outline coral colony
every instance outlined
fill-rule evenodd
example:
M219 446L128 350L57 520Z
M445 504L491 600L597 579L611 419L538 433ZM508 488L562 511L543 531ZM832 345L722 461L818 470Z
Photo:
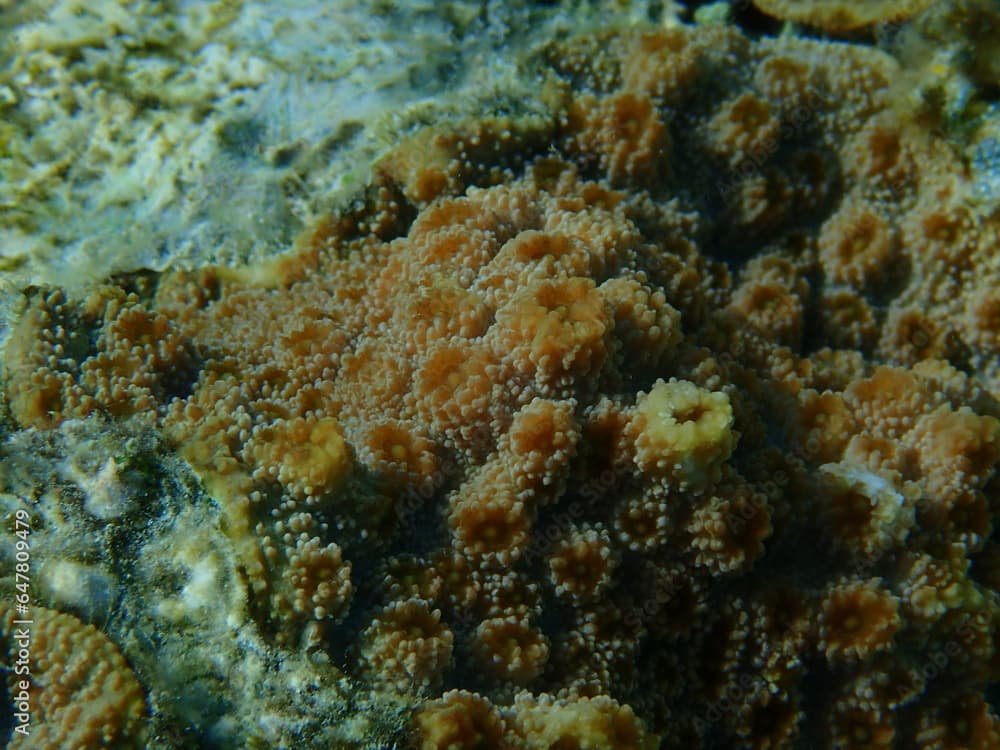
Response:
M6 346L3 384L13 446L89 446L82 458L55 459L64 491L37 496L36 536L47 595L34 610L31 738L14 735L11 748L173 747L656 748L1000 748L995 683L1000 673L1000 549L992 523L1000 507L1000 218L976 197L995 170L995 141L978 146L974 172L947 126L909 102L899 59L863 41L830 42L790 34L756 39L727 23L596 31L547 43L525 62L550 115L497 115L428 127L405 137L379 161L358 200L310 227L292 252L262 266L119 275L84 295L33 287ZM904 18L932 3L876 3L878 18L851 16L853 3L764 2L763 11L839 32ZM113 561L43 542L75 528ZM9 662L17 657L12 597L0 606ZM109 603L96 612L80 588Z

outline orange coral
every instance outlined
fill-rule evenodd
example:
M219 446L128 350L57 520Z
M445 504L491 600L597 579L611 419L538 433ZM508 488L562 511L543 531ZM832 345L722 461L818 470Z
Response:
M350 577L351 568L350 563L343 561L340 548L332 543L322 547L319 538L304 538L300 537L289 557L289 564L284 574L285 580L293 593L291 603L293 610L298 614L307 614L318 620L329 618L336 620L344 614L353 593Z
M788 746L796 741L800 734L800 723L803 717L802 709L794 696L762 694L752 706L745 726L737 730L737 735L754 750L761 750Z
M567 472L579 438L579 429L574 418L574 401L552 401L537 398L516 413L501 445L501 450L505 449L510 452L511 473L520 491L530 490L540 496L559 494L561 481Z
M662 178L670 163L670 137L657 109L648 97L630 92L624 92L600 100L584 97L579 98L569 110L567 130L571 135L568 151L595 159L612 184L621 184L628 181L646 182L655 177Z
M412 598L393 602L381 610L361 634L357 647L359 673L375 682L402 692L427 695L438 691L451 664L454 637L450 629L440 621L441 613L437 610L431 610L427 603L419 599Z
M899 438L914 425L916 417L928 410L934 402L933 397L913 374L905 370L878 366L870 377L855 381L844 393L845 401L860 426L869 432L891 438Z
M863 296L854 290L842 288L832 288L824 291L821 297L818 318L824 340L828 341L830 345L845 349L868 351L872 349L879 332L874 309Z
M763 336L785 345L795 348L799 347L804 319L804 308L801 298L795 294L784 284L775 281L755 279L740 286L735 292L731 310L753 327Z
M438 346L430 347L417 369L414 394L418 414L429 423L435 433L455 442L458 446L476 449L489 443L496 430L491 411L491 398L494 381L504 378L505 372L484 346L462 342L449 342Z
M517 701L510 713L510 721L513 726L512 733L520 746L530 750L555 747L575 747L584 750L651 750L656 746L656 737L647 732L641 721L629 707L621 705L607 697L582 699L573 701L556 701L544 696L538 699Z
M873 561L905 540L914 522L914 509L911 500L885 478L860 466L842 462L835 464L827 464L821 467L820 482L821 497L820 518L832 546L843 551L857 561Z
M794 112L794 108L810 104L809 95L816 85L808 62L801 55L776 53L761 60L754 72L754 85L768 98L770 105Z
M877 580L845 583L832 588L823 602L819 620L820 626L820 638L819 647L831 662L868 658L873 654L888 647L901 625L898 602L889 591L880 586Z
M944 616L947 612L960 606L967 593L960 571L947 561L938 560L927 554L905 556L901 561L902 572L899 576L898 586L904 614L912 621L919 623L933 622Z
M619 499L615 512L613 526L619 541L631 551L652 551L665 543L671 527L666 499L657 493L650 493L649 495L639 494L626 495Z
M477 627L471 637L471 654L473 665L500 682L521 686L528 685L540 675L546 664L548 656L548 643L544 635L525 620L512 615L484 620Z
M959 750L959 748L973 750L986 750L1000 746L1000 721L989 705L980 696L973 694L962 694L954 697L930 701L928 705L921 706L920 715L912 740L913 746L921 749L940 748L944 750Z
M940 496L957 494L964 488L978 488L992 475L1000 457L1000 421L993 417L978 415L966 406L956 411L945 405L922 417L907 436L907 442L914 448L920 467L927 478L926 485L928 491Z
M655 368L672 352L681 339L680 322L680 313L668 304L663 293L654 291L637 279L615 278L607 281L599 287L599 291L608 302L614 312L614 339L619 348L616 354L637 369L645 367Z
M917 145L905 137L898 126L886 124L875 119L846 144L844 151L846 164L853 177L857 177L859 181L876 190L891 191L900 194L912 188L918 174L917 161L922 157L915 153Z
M913 453L898 441L882 437L876 437L866 433L858 433L851 438L843 453L843 459L845 463L864 467L892 482L896 486L905 486L905 479L913 475Z
M976 290L970 295L966 304L966 321L967 339L970 343L990 353L1000 353L1000 293L994 288L984 286Z
M632 47L625 56L625 61L622 69L623 87L627 90L640 91L654 98L672 103L685 93L697 75L700 66L695 39L685 28L671 28L652 31L645 31L635 35L630 41Z
M610 329L608 312L592 281L585 278L558 278L534 283L514 294L510 301L497 310L493 341L497 353L508 352L517 370L525 375L533 377L540 391L546 395L563 396L574 378L585 377L601 369L607 354L606 336Z
M580 528L571 530L555 544L548 557L549 579L557 596L579 602L596 600L610 585L617 562L607 531L599 528Z
M374 687L417 709L411 727L422 746L605 747L669 747L754 747L961 743L961 728L992 725L981 696L1000 670L994 607L1000 572L993 530L997 493L996 217L975 208L962 156L896 107L899 64L878 49L799 38L752 39L720 24L618 31L549 44L533 61L549 114L430 126L403 139L374 167L371 186L304 237L299 251L262 268L142 275L108 284L81 300L33 290L5 351L5 400L17 425L43 430L89 414L156 421L219 503L252 616L280 657L297 646L348 669L361 688ZM965 655L950 655L938 679L920 668L960 638Z
M419 750L455 750L459 748L486 747L504 749L504 721L498 711L482 696L464 691L453 690L447 692L438 699L424 703L413 717L414 740Z
M829 718L830 728L830 747L839 750L888 750L894 746L897 738L891 715L879 710L856 707L849 705L835 707Z
M535 619L541 612L541 600L539 584L523 573L496 571L476 571L473 575L476 587L474 607L477 614L483 618L501 618L505 616L512 616L521 620Z
M773 115L769 103L751 94L743 94L733 100L724 104L714 118L708 122L709 136L708 142L709 148L727 163L730 168L735 168L745 160L758 163L766 161L777 149L781 122Z
M187 342L167 316L142 308L137 295L107 287L93 291L84 306L69 306L60 292L37 295L13 333L7 351L7 364L26 388L13 387L10 396L11 408L21 421L45 424L70 416L82 416L99 409L114 415L152 413L156 406L188 391L195 369ZM74 353L82 361L73 364Z
M791 430L797 452L806 459L818 462L832 462L840 458L853 430L853 419L840 394L828 391L820 393L812 389L805 389L798 394L799 407L795 412L796 421Z
M255 467L262 477L276 467L275 478L292 493L301 498L320 496L339 487L351 472L353 461L336 420L330 417L318 418L299 418L279 420L266 428L254 431L247 446L248 464Z
M407 420L381 420L371 426L359 443L359 456L379 478L391 486L412 485L419 486L432 484L436 481L439 463L435 452L436 444L425 435L417 423Z
M448 520L456 550L468 558L490 564L508 566L521 557L529 543L534 514L532 508L517 497L513 481L508 478L503 467L487 464L478 477L451 498Z
M30 648L23 648L19 656L15 638L25 628L13 622L24 618L6 604L0 604L0 632L5 648L4 661L8 675L8 690L12 697L25 690L29 693L26 711L31 717L28 735L13 732L9 748L76 748L90 750L109 747L144 748L150 736L148 711L143 690L128 664L116 646L103 633L71 616L40 607L31 607L29 631ZM15 661L30 669L30 680L17 676L25 673L12 668ZM26 688L20 683L31 683Z
M783 19L816 26L824 30L833 32L848 31L881 23L896 22L916 14L929 7L935 0L869 0L863 4L853 3L842 0L753 0L762 11Z
M737 475L725 477L715 488L710 498L693 513L686 530L691 536L691 547L696 564L706 567L714 573L730 573L748 569L764 551L764 541L771 533L770 513L765 495L756 491Z
M910 307L901 307L891 310L883 330L878 350L887 353L894 362L912 365L922 360L940 357L946 354L948 331L942 327L926 309Z
M858 288L870 287L881 282L885 274L889 272L896 250L896 239L889 223L869 207L852 202L848 202L824 224L819 237L820 260L824 271L834 283L851 284Z

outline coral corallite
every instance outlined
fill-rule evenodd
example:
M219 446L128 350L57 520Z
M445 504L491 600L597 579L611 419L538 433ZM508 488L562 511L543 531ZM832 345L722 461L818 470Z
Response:
M710 393L686 381L661 381L657 382L649 393L639 395L631 428L634 435L636 462L644 472L665 477L683 487L704 485L717 479L720 467L732 452L737 436L732 429L733 420L732 409L726 394L721 392Z

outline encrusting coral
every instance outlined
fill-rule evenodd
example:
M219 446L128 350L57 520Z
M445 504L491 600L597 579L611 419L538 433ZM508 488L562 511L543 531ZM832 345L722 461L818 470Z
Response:
M75 748L79 750L99 750L103 748L145 748L148 737L148 710L143 688L116 646L96 628L69 615L34 606L26 614L16 613L8 604L0 604L0 643L4 647L2 657L9 695L16 697L20 691L29 695L22 703L25 715L30 716L28 734L13 733L8 748ZM25 692L21 685L22 681L31 684Z
M264 269L185 272L122 279L75 303L50 290L35 291L6 351L6 389L12 414L23 427L45 428L73 416L138 412L160 426L219 501L246 580L251 613L279 647L327 653L356 680L404 695L415 704L410 741L417 747L621 748L672 747L959 747L994 747L1000 725L988 689L1000 676L1000 577L992 517L1000 501L1000 365L976 369L996 345L997 217L970 214L962 157L898 106L891 84L900 70L892 57L867 47L782 38L753 41L728 27L623 31L554 43L537 59L553 118L498 118L422 131L398 144L356 205L321 222L295 252Z
M862 2L852 2L848 0L754 0L754 4L767 13L782 19L808 24L832 32L848 31L879 24L897 23L930 7L936 0L866 0Z

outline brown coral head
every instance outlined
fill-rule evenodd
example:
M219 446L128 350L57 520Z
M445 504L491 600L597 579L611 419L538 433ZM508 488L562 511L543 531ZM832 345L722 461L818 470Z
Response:
M573 379L588 376L603 367L607 354L605 338L611 327L608 311L592 279L579 277L565 278L537 281L520 291L496 313L496 326L499 330L499 345L513 356L516 367L525 374L533 374L543 389L564 386Z
M618 560L608 534L603 528L583 527L569 530L563 538L557 542L548 557L549 577L557 596L578 602L594 600L610 586Z
M539 676L547 663L549 651L548 639L537 629L531 626L527 619L512 615L487 619L476 628L472 636L472 658L475 665L497 680L516 685L527 685Z
M458 498L453 502L448 518L454 544L457 550L467 557L489 563L508 565L520 558L529 542L533 515L521 500L516 500L506 492L499 492L491 498Z
M511 470L519 488L538 490L548 487L557 488L573 457L580 437L579 428L574 417L576 402L572 400L557 401L535 398L515 415L505 442L510 451Z
M411 598L391 603L379 612L361 634L358 647L358 667L361 674L373 682L403 693L429 695L438 691L452 662L453 635L449 628L441 622L440 610L432 610L429 604L421 599Z
M754 4L765 13L785 21L790 21L816 27L827 32L847 32L880 24L897 22L913 16L931 6L935 0L865 0L861 2L854 0L754 0Z
M898 599L875 580L846 582L834 587L823 601L820 616L820 648L830 662L864 659L878 652L889 648L893 638L902 625Z
M371 467L380 481L391 487L403 486L408 484L427 485L433 484L438 477L439 462L435 443L423 434L414 422L399 420L385 420L370 429L364 440L361 453L370 461Z
M827 278L838 284L850 284L857 288L874 285L881 281L893 262L897 249L895 233L887 220L869 207L848 203L824 224L819 237L820 261Z
M420 750L486 750L492 748L499 750L507 746L503 742L504 722L498 710L485 697L464 690L450 690L438 699L424 703L415 713L412 723L414 745Z

